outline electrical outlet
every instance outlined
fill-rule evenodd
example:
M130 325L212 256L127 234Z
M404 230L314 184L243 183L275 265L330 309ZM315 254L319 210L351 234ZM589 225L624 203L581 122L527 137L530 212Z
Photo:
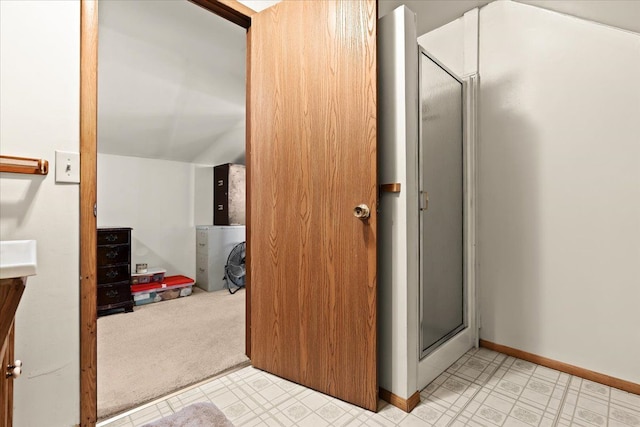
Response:
M57 183L80 183L80 155L76 152L72 152L56 151L56 157L55 174Z

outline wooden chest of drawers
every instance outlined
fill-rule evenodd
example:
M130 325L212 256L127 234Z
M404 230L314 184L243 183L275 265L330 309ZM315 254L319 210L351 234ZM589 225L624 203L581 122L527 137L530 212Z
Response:
M97 305L98 315L103 314L108 310L122 308L128 312L133 311L133 302L130 291L131 265L131 228L99 228L97 239Z

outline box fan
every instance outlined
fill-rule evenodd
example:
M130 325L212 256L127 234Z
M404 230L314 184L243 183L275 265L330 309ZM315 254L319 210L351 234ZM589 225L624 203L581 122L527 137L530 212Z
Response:
M225 286L231 294L233 294L245 286L246 274L246 267L245 263L246 257L246 242L241 242L234 247L229 254L225 268L225 274L224 278L225 282Z

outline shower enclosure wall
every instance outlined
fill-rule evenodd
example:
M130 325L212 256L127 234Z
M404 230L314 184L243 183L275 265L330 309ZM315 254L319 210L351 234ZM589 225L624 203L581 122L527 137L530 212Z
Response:
M380 198L379 229L380 246L379 251L379 386L404 399L410 399L469 349L477 344L475 289L475 207L474 150L476 66L468 74L452 70L446 62L429 51L430 45L419 48L415 15L403 5L379 20L378 56L379 62L379 184L400 183L401 193L382 193ZM474 46L472 38L477 41L477 9L460 19L461 53L465 45ZM477 64L477 50L475 56L466 54L467 64Z

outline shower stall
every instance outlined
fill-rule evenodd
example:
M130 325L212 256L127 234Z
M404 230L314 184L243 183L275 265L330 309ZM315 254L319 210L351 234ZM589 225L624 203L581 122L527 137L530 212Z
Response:
M378 52L379 74L379 184L399 184L400 193L381 193L379 219L379 360L380 387L408 400L477 343L475 284L475 103L477 72L460 75L426 49L418 45L415 15L404 5L379 20Z

